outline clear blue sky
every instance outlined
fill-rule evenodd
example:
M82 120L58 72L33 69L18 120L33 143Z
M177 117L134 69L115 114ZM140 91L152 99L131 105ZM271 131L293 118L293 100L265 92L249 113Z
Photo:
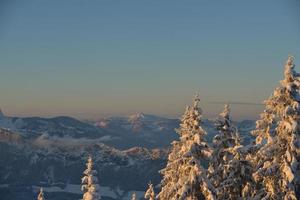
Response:
M222 105L210 103L232 101L237 102L258 103L269 96L282 77L283 65L288 54L293 54L300 66L300 4L295 0L256 0L246 1L236 0L220 1L198 0L169 0L162 1L146 0L93 0L1 0L0 6L0 107L9 115L39 115L43 116L66 115L81 117L97 117L109 115L124 115L137 112L142 112L174 117L180 116L184 109L185 105L189 104L194 93L199 92L203 102L202 107L206 116L213 117L222 109ZM263 107L254 105L232 105L235 119L254 118L262 111Z

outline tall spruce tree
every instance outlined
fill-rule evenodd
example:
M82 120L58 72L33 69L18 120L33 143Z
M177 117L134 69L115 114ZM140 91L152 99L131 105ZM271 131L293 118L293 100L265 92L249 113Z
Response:
M213 152L212 157L208 170L208 175L214 187L218 188L225 177L224 170L224 166L228 164L228 163L233 157L233 155L228 151L225 150L227 149L235 146L236 141L235 139L236 129L233 125L232 127L232 122L230 118L230 110L229 105L225 105L224 111L221 113L215 124L218 131L218 133L213 139Z
M153 188L153 184L149 183L149 185L148 189L145 193L144 198L150 200L155 200L155 193Z
M207 178L206 170L202 166L203 159L207 159L211 155L211 151L204 138L206 133L201 126L201 110L198 105L201 100L196 96L192 107L187 107L187 108L181 120L180 128L177 131L180 136L180 140L172 142L172 149L168 157L168 162L166 168L161 171L163 178L161 185L162 185L161 191L157 196L158 199L163 200L193 200L206 199L211 200L215 199L213 187Z
M82 179L82 191L84 192L83 196L83 200L100 200L101 198L99 192L98 178L96 177L97 173L97 171L93 169L93 161L91 157L92 156L89 156L87 164L86 163L87 168L84 172L84 176Z
M37 200L45 200L43 190L43 188L40 188L40 189Z
M251 193L253 186L253 180L251 174L253 170L251 164L247 159L248 147L244 147L243 145L238 142L242 140L237 133L235 146L225 149L230 155L231 153L231 158L225 166L224 164L223 172L224 178L217 189L218 195L218 199L226 200L225 199L231 200L244 199L242 200L248 199L252 199Z
M216 127L219 132L213 139L213 145L214 149L212 157L208 171L208 176L212 183L216 189L217 199L227 200L246 199L248 198L248 191L250 190L251 180L251 167L250 163L246 159L246 149L242 146L240 142L241 140L238 133L236 127L232 123L230 116L230 109L228 105L225 105L224 111L220 115L216 122Z
M265 103L266 108L261 117L257 122L256 130L252 131L256 138L256 148L258 149L253 155L252 162L255 169L253 176L256 182L256 188L253 199L272 199L296 200L297 196L296 191L299 190L299 157L300 149L299 134L300 128L299 124L300 116L300 97L299 93L300 89L300 75L294 71L294 59L290 56L286 63L284 73L284 80L281 81L280 87L276 88L273 94Z
M137 198L136 193L133 193L131 199L132 200L137 200Z

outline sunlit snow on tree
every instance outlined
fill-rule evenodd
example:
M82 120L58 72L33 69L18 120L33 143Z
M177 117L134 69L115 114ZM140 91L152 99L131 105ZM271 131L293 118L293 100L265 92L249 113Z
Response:
M40 188L40 189L37 200L45 200L43 190L43 188Z
M294 71L294 59L290 56L286 62L284 74L284 80L281 81L280 87L276 88L273 94L269 99L265 101L266 108L260 119L257 122L257 126L253 133L256 137L256 147L259 149L254 153L252 162L254 163L255 169L253 176L257 184L255 194L255 199L273 199L296 200L296 191L299 190L299 155L300 151L299 134L300 128L299 124L300 116L300 97L299 93L300 79L300 75Z
M86 163L87 168L84 172L84 176L82 179L82 191L84 192L83 196L83 200L100 200L101 198L99 192L98 178L96 177L97 173L97 171L95 170L93 170L93 162L91 157L89 157L88 160L87 165Z
M224 111L220 115L216 122L216 129L220 132L213 138L213 152L212 157L208 171L208 176L216 190L217 199L227 200L246 199L248 196L251 184L251 167L250 163L246 160L246 156L247 152L244 148L240 143L240 137L237 131L237 129L232 123L230 116L230 110L229 105L225 105Z
M144 197L145 199L150 200L155 200L155 193L153 188L153 184L150 183L148 189L145 194Z
M208 145L204 139L206 133L201 126L201 110L198 105L201 100L196 96L192 107L187 107L185 112L181 120L180 129L179 127L178 133L180 136L180 140L172 142L172 150L168 157L168 162L166 168L161 171L163 175L162 186L161 190L157 197L161 200L196 200L205 198L211 200L215 199L214 193L214 189L207 178L206 171L202 165L203 159L207 159L211 155L211 151Z
M136 193L133 193L131 199L132 200L137 200L137 198Z

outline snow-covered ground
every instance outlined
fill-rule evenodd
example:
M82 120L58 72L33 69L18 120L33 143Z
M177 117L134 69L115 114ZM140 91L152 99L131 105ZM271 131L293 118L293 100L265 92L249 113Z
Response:
M126 192L122 190L118 189L114 190L109 187L101 186L100 187L100 192L101 196L109 197L114 199L125 200L130 200L133 193L137 193L136 194L138 198L142 198L144 195L144 191L132 191ZM55 192L62 192L76 194L82 194L81 189L81 185L71 184L67 184L65 188L61 188L57 186L47 187L43 187L44 192L48 193ZM34 192L35 193L36 193L40 190L40 186L33 185L32 187ZM7 184L2 186L6 186L7 188Z

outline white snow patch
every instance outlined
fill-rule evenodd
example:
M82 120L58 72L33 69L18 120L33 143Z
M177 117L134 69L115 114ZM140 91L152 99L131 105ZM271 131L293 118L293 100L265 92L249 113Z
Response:
M81 185L73 184L67 184L65 188L61 188L57 186L48 187L44 187L43 185L43 191L47 193L56 192L62 192L76 194L83 194L81 190ZM121 198L116 194L125 194L125 191L119 189L116 191L115 191L109 187L101 186L100 187L100 192L101 196L104 196L112 198ZM130 200L133 193L137 193L136 194L138 198L142 198L144 195L144 191L129 191L127 195L123 196L125 197L121 199L124 200ZM32 186L34 192L36 193L40 190L41 186L34 186L36 185ZM1 188L1 184L0 186Z

